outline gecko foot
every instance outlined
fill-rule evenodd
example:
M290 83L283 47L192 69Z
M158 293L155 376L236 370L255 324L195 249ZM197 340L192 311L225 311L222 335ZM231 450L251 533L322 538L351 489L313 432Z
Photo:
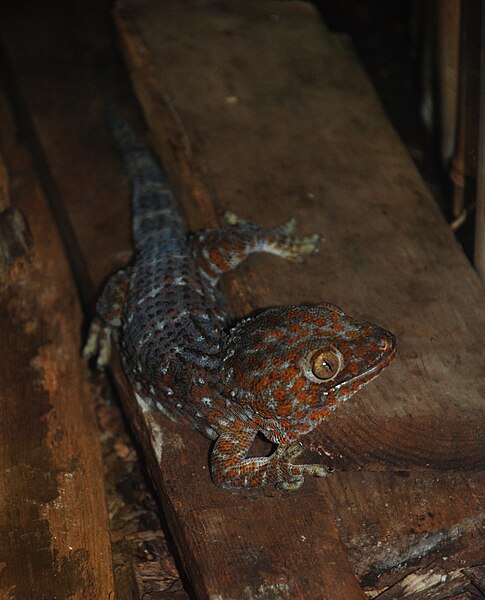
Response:
M326 477L331 475L331 471L323 465L317 464L295 464L291 462L303 452L303 447L299 444L293 444L277 450L278 458L277 468L280 472L280 476L276 484L276 488L281 491L292 490L296 490L300 488L304 481L305 475L310 475L318 477Z
M108 366L111 355L111 349L112 327L108 324L104 323L101 319L95 318L91 323L86 343L83 349L83 357L88 358L96 357L96 366L99 371L103 370Z
M324 240L323 235L317 233L309 236L299 237L293 236L292 234L296 226L296 219L291 220L281 225L270 230L266 246L273 253L281 256L291 262L303 262L307 256L311 256L318 253L320 245Z

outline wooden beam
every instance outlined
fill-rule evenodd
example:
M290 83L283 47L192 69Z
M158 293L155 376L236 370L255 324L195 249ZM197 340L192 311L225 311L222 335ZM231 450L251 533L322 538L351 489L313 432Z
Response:
M4 96L0 91L1 151L4 155L11 184L11 210L22 211L29 224L33 239L32 256L18 254L0 288L0 352L2 367L0 371L0 550L0 597L5 598L113 598L113 582L108 522L103 483L103 471L94 408L94 398L87 381L87 371L79 356L82 315L61 242L28 152L16 137L16 128Z
M410 470L481 466L484 457L482 388L476 384L484 375L477 352L485 325L480 305L483 290L411 162L388 124L367 80L353 56L336 49L311 7L302 3L226 2L208 6L191 2L142 2L128 0L117 3L117 27L135 88L162 160L177 186L192 228L213 224L226 207L267 226L296 214L305 233L320 229L328 236L320 257L288 274L290 267L268 257L259 257L241 270L228 287L239 315L258 307L284 303L329 300L388 327L398 335L398 359L382 377L302 442L337 469ZM355 568L368 587L378 585L383 574L401 571L450 549L459 556L470 547L480 554L485 538L476 494L467 492L468 514L456 489L466 489L472 476L450 473L442 484L436 472L403 478L392 473L343 475L316 484L330 503ZM163 454L169 442L157 443L158 417L149 413L138 419L140 435L149 456L154 446ZM159 488L181 512L185 504L164 478L167 460L160 459ZM425 532L419 527L423 498L430 508ZM157 481L157 462L152 458L152 472ZM433 514L432 506L440 506L440 519ZM128 400L128 411L140 411ZM177 460L184 461L185 443ZM406 525L415 534L404 535ZM385 501L388 511L378 509ZM442 536L446 543L434 543ZM477 475L478 487L484 476Z
M481 55L480 84L480 100L479 123L478 127L479 131L478 152L477 179L476 216L475 231L474 262L481 279L485 281L485 78L484 74L485 62L485 5L483 1L481 3L481 43L480 47Z

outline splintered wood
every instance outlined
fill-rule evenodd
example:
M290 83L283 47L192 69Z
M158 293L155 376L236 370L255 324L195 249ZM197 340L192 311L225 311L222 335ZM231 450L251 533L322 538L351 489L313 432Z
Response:
M121 0L115 12L117 27L135 89L158 152L177 189L192 228L215 225L225 208L268 227L296 215L302 233L323 232L328 239L320 254L302 266L290 266L268 256L254 257L233 277L228 289L238 315L275 304L329 301L342 306L347 312L379 323L398 335L398 357L384 374L301 442L337 471L365 469L366 473L348 472L325 480L308 482L298 501L266 491L233 495L210 488L206 457L209 444L174 426L125 394L126 409L133 417L187 569L198 590L233 592L222 574L215 585L211 569L224 556L234 557L235 570L245 573L253 596L269 577L274 582L288 569L282 565L267 532L276 528L280 544L292 538L295 523L311 549L311 561L300 562L300 547L293 546L293 571L312 582L309 570L320 577L327 569L314 563L317 542L332 534L329 519L321 528L305 528L304 521L280 517L287 514L327 510L329 504L360 580L369 587L385 588L413 565L449 551L456 560L468 565L484 554L485 543L480 506L485 476L449 472L446 476L435 469L470 469L482 466L485 455L485 375L481 353L485 331L485 312L480 308L484 289L455 241L411 161L389 124L363 71L351 54L342 50L325 31L313 7L301 2L246 1L200 2L189 1ZM239 534L250 537L252 550L234 545ZM249 497L253 502L253 513L265 518L242 518ZM264 544L265 552L253 563L250 558ZM297 585L293 580L287 592L293 597ZM234 528L232 513L238 515L238 528ZM316 595L308 588L305 597L325 597ZM273 563L269 574L262 561Z

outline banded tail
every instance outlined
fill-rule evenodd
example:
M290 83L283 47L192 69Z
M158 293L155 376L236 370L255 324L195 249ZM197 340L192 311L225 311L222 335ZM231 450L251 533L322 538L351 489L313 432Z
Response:
M121 115L116 108L111 107L108 112L108 117L114 138L120 150L127 173L132 185L133 223L133 237L136 250L141 250L146 244L153 244L154 239L160 238L187 237L186 225L167 178L153 155L140 140L131 126Z

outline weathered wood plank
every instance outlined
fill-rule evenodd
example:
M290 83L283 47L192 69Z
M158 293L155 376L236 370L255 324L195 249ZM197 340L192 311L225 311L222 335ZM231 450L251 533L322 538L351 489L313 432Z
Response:
M188 430L180 434L173 424L165 424L162 419L164 439L170 440L171 426L174 430L172 455L167 448L167 476L176 488L174 495L169 493L166 506L178 539L185 540L182 556L187 564L200 597L239 597L244 592L245 597L271 598L277 594L284 597L334 598L336 586L349 599L363 597L339 540L336 528L327 509L322 509L319 500L298 522L289 518L295 511L295 498L290 506L283 500L279 511L277 495L271 503L261 501L257 504L244 498L222 493L215 500L210 494L218 492L207 477L208 441ZM12 30L6 25L3 31L22 91L27 99L41 143L48 157L55 182L79 237L79 246L84 249L90 272L105 275L116 266L120 240L129 249L129 192L119 162L113 160L114 154L103 119L103 112L98 104L102 98L108 103L109 94L101 77L90 79L76 68L75 82L88 87L99 86L93 107L87 94L74 102L67 83L62 88L70 106L55 110L55 117L38 107L39 101L48 108L53 100L49 93L49 84L42 75L44 69L50 68L48 62L40 61L27 48L19 47ZM71 128L71 139L65 140L62 135L68 122L86 117L86 127ZM114 204L107 209L89 190L99 188L101 182L107 185L102 196ZM210 521L215 532L218 517L225 516L215 541L208 536L206 528ZM107 255L99 256L99 242L94 238L98 232L107 235L104 243ZM251 522L248 506L261 512L260 522ZM122 223L112 224L109 212L124 214ZM194 485L192 458L196 454L198 462L198 476ZM181 434L186 437L187 453L179 456ZM93 154L89 132L94 132L97 152ZM91 170L87 190L83 189L88 165ZM242 541L235 546L232 533L236 530ZM281 515L285 515L288 527L280 526ZM205 519L199 523L195 519L198 510ZM63 78L56 79L56 89L60 90ZM299 552L293 553L292 541L297 543ZM231 562L226 566L226 557L231 549ZM269 525L265 516L273 515ZM268 528L261 530L261 520ZM76 167L82 160L82 170ZM271 524L275 532L271 538ZM312 521L319 523L317 530Z
M407 154L387 122L369 82L352 56L332 48L313 9L306 3L252 2L195 3L143 1L127 0L119 4L117 23L133 81L163 161L180 186L184 205L192 224L209 223L226 208L267 226L296 214L304 232L319 230L328 236L320 257L293 268L271 257L257 257L258 269L246 264L231 287L239 313L274 304L325 300L340 304L349 312L377 322L398 334L398 358L389 370L302 441L309 448L316 449L336 468L396 469L411 468L468 468L482 466L485 456L485 372L480 354L485 333L485 314L480 308L484 289L454 239ZM197 200L197 217L191 206Z
M485 516L483 512L483 491L485 487L485 472L411 472L410 473L354 472L341 473L322 482L319 486L332 510L355 572L366 589L382 589L422 566L422 571L439 558L446 557L441 567L450 572L481 561L485 553Z
M445 600L450 598L465 600L483 600L484 596L480 592L471 582L465 573L459 569L451 572L438 563L431 565L425 569L418 569L379 595L374 597L378 600Z
M258 257L232 282L231 291L240 314L264 305L325 299L340 303L398 333L400 359L373 385L328 422L311 441L311 447L320 447L337 468L387 469L445 467L466 468L482 464L483 375L477 353L484 324L478 301L483 291L411 163L387 123L369 85L353 58L325 45L319 23L308 6L301 3L164 3L163 10L153 2L119 2L116 21L134 85L166 168L177 183L191 226L214 224L216 214L229 207L244 216L268 225L297 213L306 232L319 228L330 235L320 259L288 275L288 267L269 257ZM441 474L431 472L406 479L393 474L346 474L318 483L336 516L355 569L372 588L386 572L388 585L401 572L434 556L454 554L470 564L474 555L483 553L484 538L479 496L474 490L484 488L484 474L473 477L451 472L440 484ZM160 447L158 418L148 414L139 426L143 438ZM160 485L180 512L189 502L164 480ZM430 508L423 528L422 503ZM305 510L319 499L306 497ZM166 438L161 444L162 454L170 445ZM154 459L151 472L160 480ZM182 460L189 439L177 455Z
M8 76L16 108L22 119L21 137L34 146L36 162L40 164L61 228L67 221L74 236L70 247L81 251L71 264L81 295L91 299L91 308L102 281L108 273L127 261L130 254L130 218L128 186L105 120L106 107L117 98L127 94L128 87L122 64L117 53L110 16L111 0L81 3L76 0L54 0L38 8L27 2L10 3L0 9L0 32L7 57L0 65ZM104 475L110 520L116 598L124 600L139 598L187 598L188 594L184 589L171 555L172 545L167 540L168 530L157 517L157 504L151 497L151 487L145 479L145 470L122 430L126 423L121 419L119 405L98 398L97 412L100 422L105 471ZM83 260L87 267L88 277L76 268ZM3 179L0 170L0 200ZM106 383L102 388L109 397Z
M46 200L26 149L16 138L16 130L2 91L0 103L1 151L5 158L11 182L11 208L21 210L29 223L33 238L33 253L30 263L24 262L22 269L13 269L0 291L0 353L2 365L0 372L0 549L0 597L7 598L110 599L113 593L109 532L103 485L103 472L94 411L94 398L87 383L87 371L79 357L81 312L58 233L52 222Z

